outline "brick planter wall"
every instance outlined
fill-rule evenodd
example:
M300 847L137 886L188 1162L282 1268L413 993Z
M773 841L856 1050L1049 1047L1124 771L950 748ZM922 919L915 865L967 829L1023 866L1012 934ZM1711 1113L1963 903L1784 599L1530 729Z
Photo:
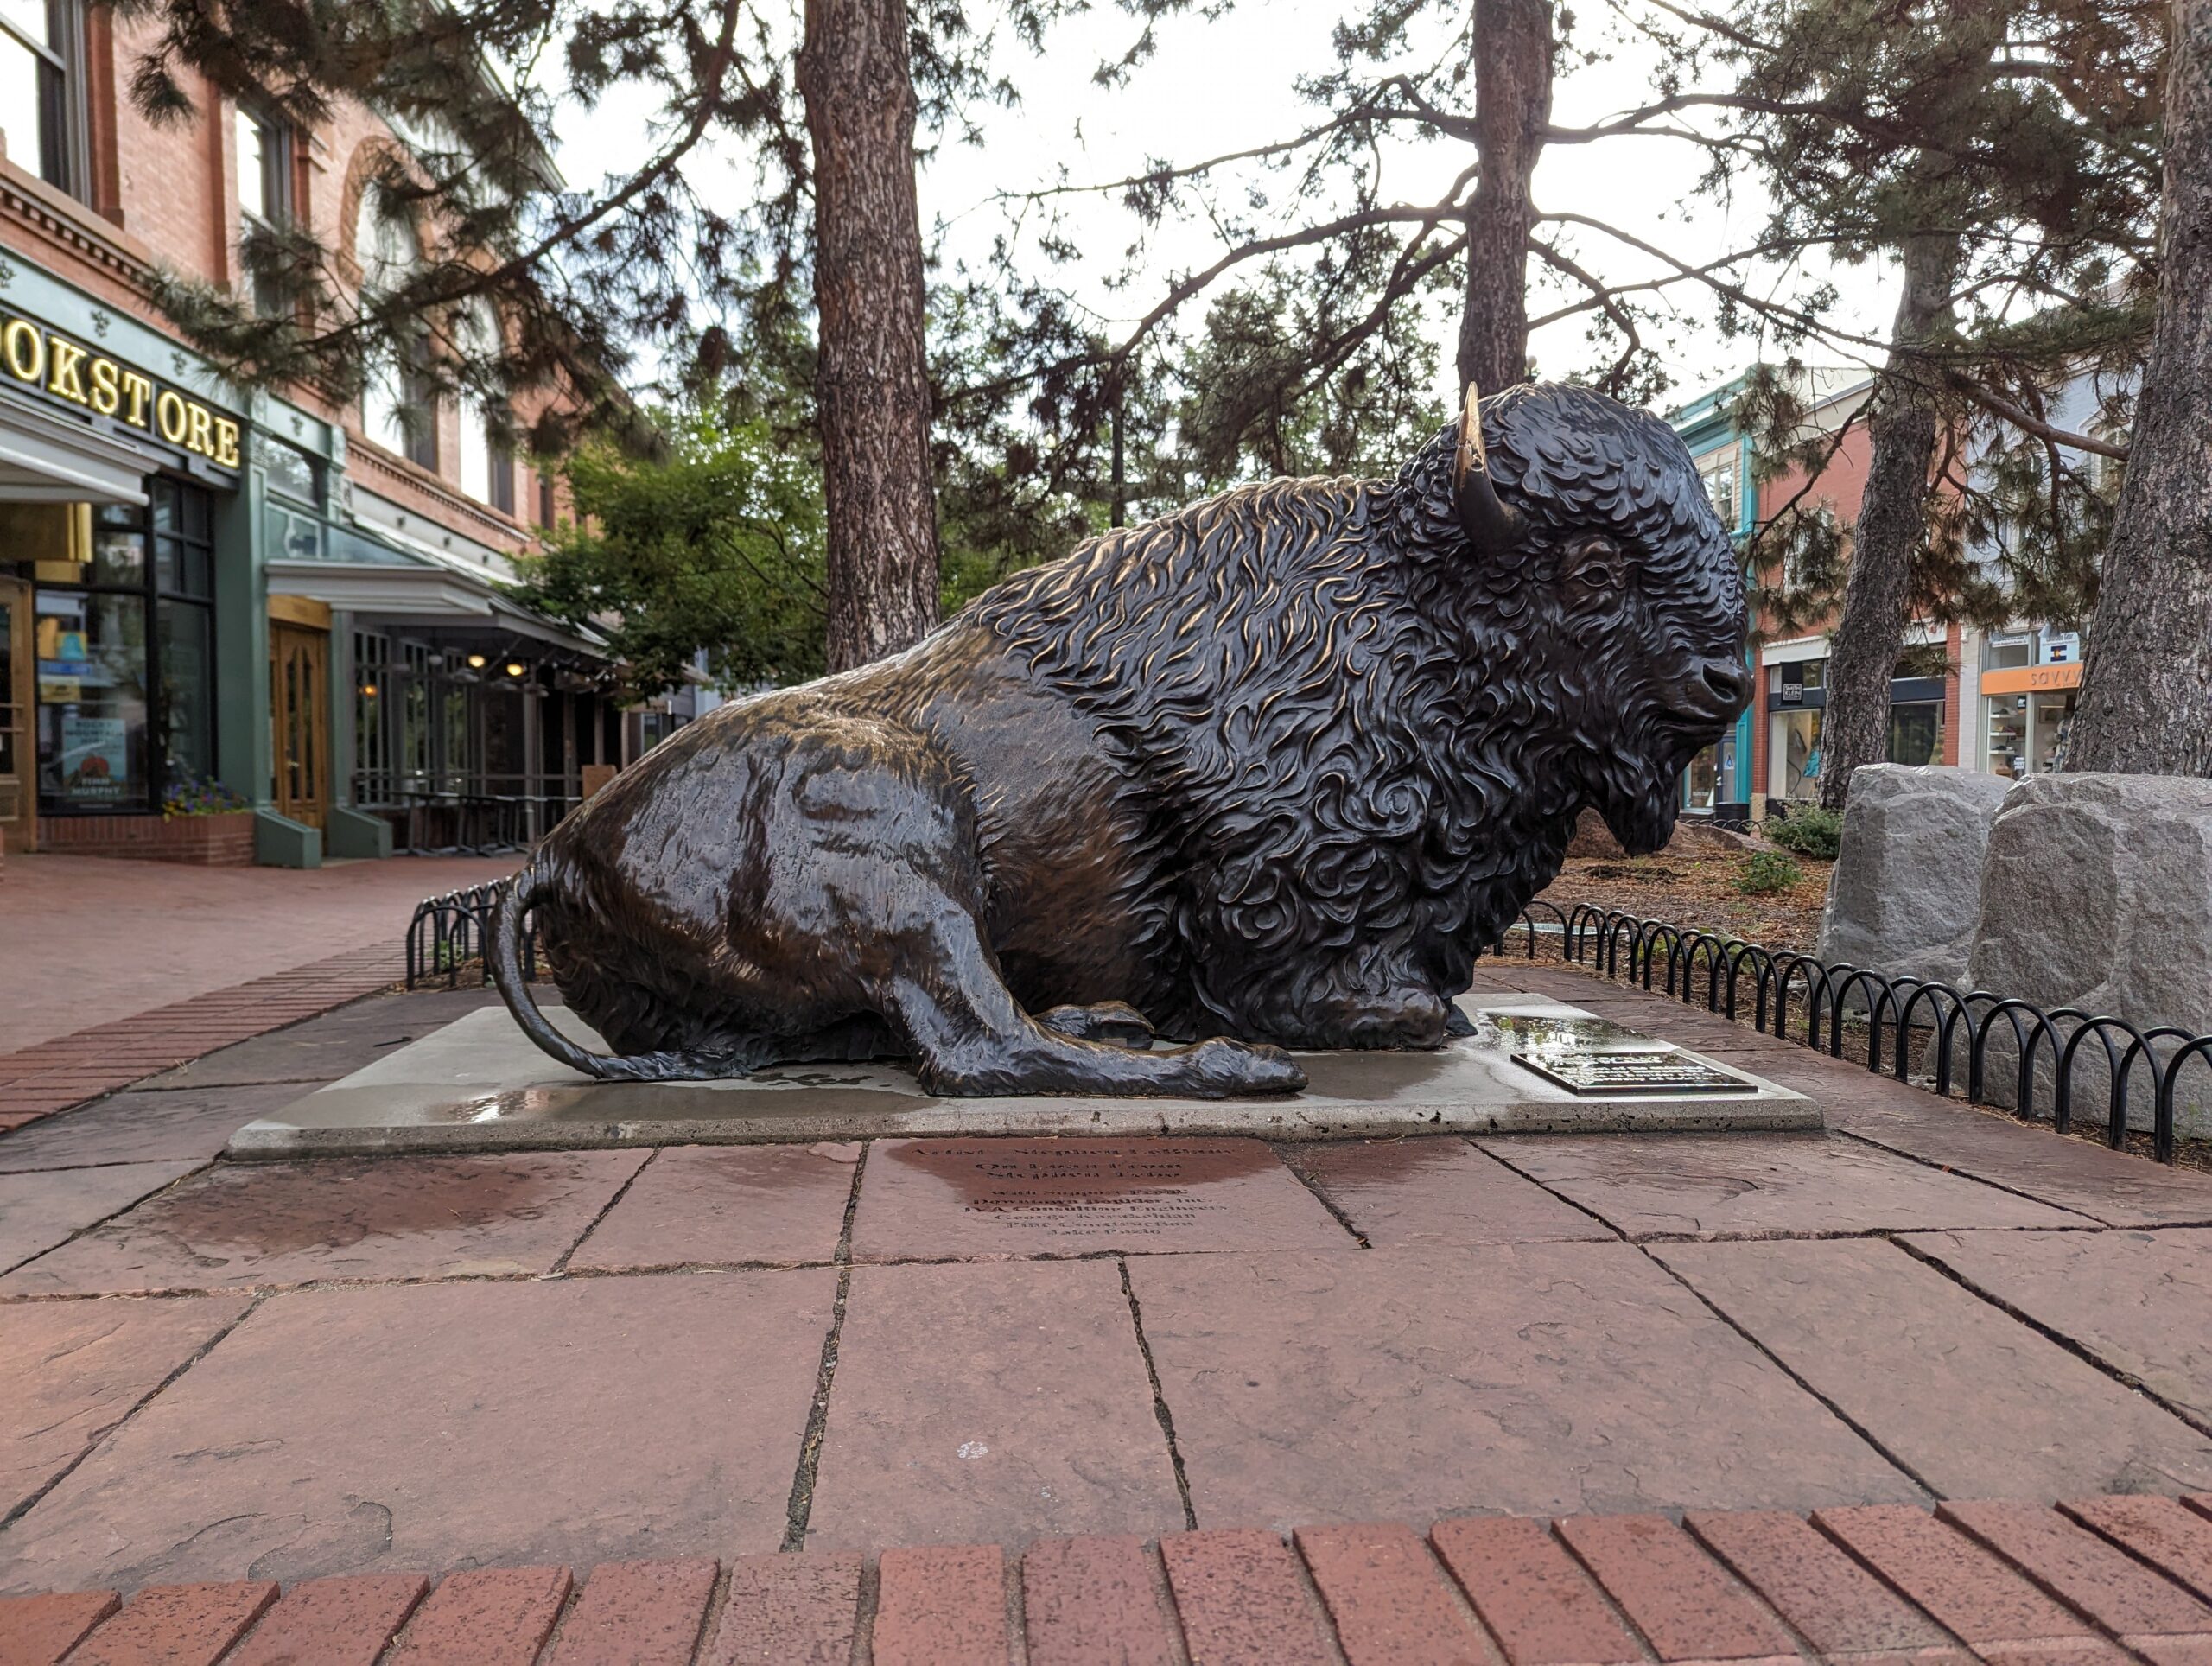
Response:
M250 810L230 813L166 819L157 816L64 817L40 818L38 838L41 853L169 862L207 866L247 866L254 862L254 814Z

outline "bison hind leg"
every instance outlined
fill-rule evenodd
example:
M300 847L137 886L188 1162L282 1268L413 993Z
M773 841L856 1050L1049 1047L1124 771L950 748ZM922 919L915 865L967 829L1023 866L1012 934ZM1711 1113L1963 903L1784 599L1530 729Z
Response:
M1219 1097L1239 1094L1293 1092L1306 1084L1303 1071L1281 1049L1216 1038L1191 1046L1153 1052L1076 1037L1024 1013L1001 980L971 913L948 900L930 930L912 934L900 969L887 990L888 1014L909 1041L923 1084L933 1092L958 1095L1085 1094ZM1094 1021L1128 1027L1126 1010ZM1083 1012L1084 1024L1093 1023L1092 1009L1060 1008L1057 1013Z
M1047 1029L1075 1040L1103 1042L1138 1050L1150 1046L1154 1038L1154 1029L1143 1015L1124 1002L1113 1001L1090 1005L1061 1005L1034 1014L1037 1022Z

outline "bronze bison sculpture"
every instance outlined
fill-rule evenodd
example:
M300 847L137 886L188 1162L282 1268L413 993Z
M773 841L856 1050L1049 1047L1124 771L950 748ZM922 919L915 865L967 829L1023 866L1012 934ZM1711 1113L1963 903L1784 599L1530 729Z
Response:
M906 1056L935 1092L1211 1095L1294 1091L1305 1078L1284 1048L1435 1048L1464 1026L1454 1007L1478 954L1556 873L1580 810L1593 804L1629 850L1654 850L1671 834L1684 766L1735 719L1749 696L1740 564L1679 438L1661 422L1580 387L1530 385L1476 402L1388 480L1274 480L1098 537L991 589L914 648L867 667L727 704L658 745L553 830L507 892L493 931L493 973L515 1017L547 1053L597 1078L655 1080L739 1076L779 1062ZM597 1055L559 1033L533 1006L519 962L524 918L532 912L564 999L614 1050Z

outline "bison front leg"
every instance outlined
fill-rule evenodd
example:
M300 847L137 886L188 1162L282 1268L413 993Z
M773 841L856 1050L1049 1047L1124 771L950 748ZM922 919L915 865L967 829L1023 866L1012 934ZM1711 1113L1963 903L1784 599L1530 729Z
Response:
M1380 990L1361 988L1329 988L1325 979L1308 977L1296 988L1275 991L1246 1014L1252 1029L1287 1046L1303 1050L1432 1050L1441 1047L1454 1035L1472 1032L1454 1003L1427 988L1409 984Z

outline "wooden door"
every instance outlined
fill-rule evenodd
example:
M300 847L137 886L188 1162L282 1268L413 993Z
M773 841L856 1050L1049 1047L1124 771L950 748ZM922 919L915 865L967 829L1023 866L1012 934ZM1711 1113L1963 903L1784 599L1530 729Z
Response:
M31 592L27 583L0 578L0 848L24 852L35 849L36 822L36 742L32 689Z
M273 806L286 817L318 829L325 828L329 804L327 688L329 632L272 617L270 627L270 699L273 725Z

